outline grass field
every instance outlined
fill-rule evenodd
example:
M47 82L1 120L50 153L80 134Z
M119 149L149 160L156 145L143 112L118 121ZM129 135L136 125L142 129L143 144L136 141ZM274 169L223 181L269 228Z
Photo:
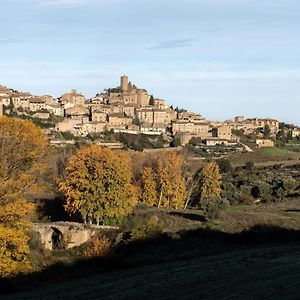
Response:
M277 246L260 247L249 250L245 250L206 257L200 257L168 263L142 267L84 278L47 287L34 291L3 297L3 300L16 299L25 300L42 299L46 300L55 299L296 299L300 299L300 250L299 245L285 245Z
M18 294L3 295L2 299L119 299L300 299L300 200L295 200L285 203L232 207L223 213L220 219L203 224L199 221L195 221L195 226L199 222L199 229L179 231L175 236L165 236L161 238L126 245L117 252L115 257L80 262L67 266L61 265L24 279L14 284L19 287L22 283L24 291ZM188 226L190 227L191 217L195 218L195 212L190 211L183 216L189 219Z
M230 159L233 162L235 166L239 166L245 164L245 163L250 161L256 163L261 163L265 162L267 163L279 161L295 161L299 160L300 163L300 153L287 150L288 149L283 149L275 147L272 148L264 148L258 149L253 152L242 153L238 153L231 155L226 158Z

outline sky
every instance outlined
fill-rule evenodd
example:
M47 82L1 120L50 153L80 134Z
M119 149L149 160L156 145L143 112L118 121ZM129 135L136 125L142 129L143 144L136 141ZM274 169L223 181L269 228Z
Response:
M0 0L1 13L0 22L0 84L22 91L29 91L35 95L50 94L56 97L75 87L87 97L91 97L105 88L119 86L119 76L126 74L133 83L159 98L165 99L169 105L181 107L201 114L211 120L221 120L230 119L237 115L243 115L247 117L272 117L289 123L300 124L300 0L117 0Z

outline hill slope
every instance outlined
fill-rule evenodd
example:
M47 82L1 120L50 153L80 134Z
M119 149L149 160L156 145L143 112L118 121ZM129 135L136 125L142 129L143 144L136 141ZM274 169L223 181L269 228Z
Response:
M30 291L4 297L2 299L49 299L149 299L270 299L300 299L300 248L298 244L282 246L262 246L252 249L236 251L212 256L195 258L151 266L147 266L93 276L49 286L37 291Z

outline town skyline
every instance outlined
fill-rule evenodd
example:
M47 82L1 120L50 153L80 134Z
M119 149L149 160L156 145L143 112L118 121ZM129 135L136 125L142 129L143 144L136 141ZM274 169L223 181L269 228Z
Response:
M120 88L120 83L118 82L114 85L102 88L97 91L88 94L83 91L76 88L77 87L72 87L64 90L60 93L58 92L57 94L49 92L35 93L29 89L21 90L15 87L11 87L4 84L0 82L0 86L3 86L8 88L13 89L21 93L29 93L37 97L49 95L55 99L59 98L69 91L75 91L83 95L87 99L93 99L96 95L104 92L105 90L109 89ZM169 102L168 99L164 99L158 95L154 94L148 89L146 88L147 92L149 92L149 95L154 95L155 99L156 98L163 99L170 106L188 111L197 114L201 115L208 120L217 122L221 122L234 119L237 116L242 116L246 118L268 118L275 119L277 118L269 114L270 115L252 115L246 112L242 112L239 114L233 114L229 116L222 118L216 118L205 115L203 112L191 109L187 106L174 104ZM289 122L280 117L280 114L278 118L281 121L291 125L300 126L300 121ZM127 73L122 75L127 77ZM135 84L137 82L133 81Z

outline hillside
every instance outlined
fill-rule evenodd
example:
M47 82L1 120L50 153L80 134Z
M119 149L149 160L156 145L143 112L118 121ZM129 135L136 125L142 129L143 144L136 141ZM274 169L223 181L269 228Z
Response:
M39 290L2 298L7 300L12 299L92 299L202 299L300 299L300 252L299 245L284 245L282 246L274 246L260 247L256 249L238 251L207 257L201 257L151 266L146 266L112 273L93 276L50 286Z
M205 223L198 222L198 229L190 230L183 230L154 239L139 241L120 247L113 257L95 259L75 262L69 266L60 264L40 273L22 279L14 285L26 290L19 294L3 296L4 299L149 299L299 299L300 293L300 288L298 284L300 280L300 236L299 199L288 203L282 203L253 206L232 207L225 211L218 220ZM173 225L174 229L180 224L184 227L183 218L190 220L196 216L190 212L176 217ZM168 221L169 214L164 215L159 211L152 212ZM186 225L191 225L189 220Z

